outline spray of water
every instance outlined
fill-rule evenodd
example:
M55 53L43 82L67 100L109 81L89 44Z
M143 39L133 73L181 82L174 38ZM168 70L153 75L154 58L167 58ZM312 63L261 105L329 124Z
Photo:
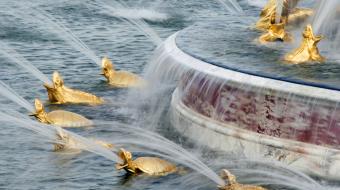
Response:
M276 10L275 23L280 23L281 18L283 10L283 0L276 0Z
M56 35L67 43L74 48L85 55L95 63L99 66L101 66L101 60L84 42L73 33L73 31L66 27L62 22L55 18L44 10L37 8L32 8L31 10L33 16L19 12L17 13L21 15L23 19L29 19L29 21L32 21L39 25L50 32L54 33Z
M15 63L24 68L34 76L41 81L48 84L52 84L52 83L48 78L48 77L41 72L27 60L18 53L13 49L3 42L0 42L1 47L0 52L2 54Z
M0 83L0 95L1 95L11 100L15 103L21 107L24 107L27 111L32 112L34 111L34 109L32 105L26 100L19 95L11 88L3 82L1 80Z
M175 143L158 134L139 127L130 127L130 126L114 122L94 121L98 125L107 125L111 126L111 133L120 135L112 139L113 144L122 146L126 147L130 146L130 150L134 150L134 152L146 153L155 155L160 156L181 164L196 171L207 177L219 185L224 185L224 181L213 171L194 155ZM140 148L135 149L136 145ZM142 147L144 149L139 149Z
M318 8L314 17L313 24L313 28L315 32L316 33L320 33L323 27L326 29L332 25L334 24L331 21L332 17L333 17L337 10L336 8L340 3L338 0L328 0L326 1L320 1L318 7Z
M206 176L219 185L224 185L224 181L219 176L193 155L178 145L159 135L140 128L133 127L113 122L104 122L96 121L95 124L106 125L110 125L115 138L111 142L117 146L129 147L131 144L131 150L137 146L145 149L139 149L139 152L147 153L160 156L179 163L188 167ZM75 148L86 150L105 157L117 163L117 162L122 163L115 153L98 145L94 142L78 135L55 126L42 124L31 120L18 112L12 111L4 111L0 113L0 121L10 122L33 131L45 137L51 142L63 144L63 141L56 140L56 134L64 133L70 136L77 142L78 146Z
M85 150L102 156L116 163L122 163L122 161L115 153L108 149L107 149L91 140L56 126L48 125L37 122L32 120L26 116L18 112L14 111L0 111L0 121L4 122L8 122L18 126L23 127L45 137L49 142L61 144L65 144L65 142L61 140L56 140L57 134L65 134L71 137L77 143L77 147L73 147L75 148Z
M228 4L223 0L215 0L218 2L223 5L223 7L227 8L225 9L232 13L243 13L243 10L237 2L238 1L232 0L228 0ZM231 5L228 5L229 4Z
M130 24L135 27L139 30L146 36L157 46L159 46L162 42L163 41L160 37L156 32L156 31L151 28L146 22L140 19L126 18L119 18L122 20ZM98 2L93 6L100 6L101 10L103 10L108 14L112 16L116 16L117 14L117 10L120 9L127 9L128 6L123 2L121 1L117 1L115 2L116 6L117 7L111 6L107 3L102 2Z

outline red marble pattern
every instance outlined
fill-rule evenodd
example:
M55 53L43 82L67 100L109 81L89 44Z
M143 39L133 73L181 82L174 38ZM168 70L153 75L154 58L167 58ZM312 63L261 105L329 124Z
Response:
M181 79L180 91L182 102L188 107L201 114L219 121L231 124L235 126L262 134L287 139L340 149L340 110L337 106L339 103L320 100L309 97L299 97L293 94L289 94L266 89L261 89L219 80L213 79L209 76L198 74L189 73Z

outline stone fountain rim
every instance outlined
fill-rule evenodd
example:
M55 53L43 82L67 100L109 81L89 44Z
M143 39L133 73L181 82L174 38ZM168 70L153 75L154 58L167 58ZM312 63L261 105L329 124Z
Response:
M176 38L180 31L167 38L164 43L161 47L164 51L178 63L188 68L228 81L232 81L244 84L255 87L269 89L274 90L280 92L291 93L302 96L316 98L331 101L340 102L340 89L327 87L322 85L318 85L307 83L295 81L290 81L279 78L270 77L262 76L257 74L244 72L234 69L219 66L219 65L205 61L189 54L178 47L176 42Z

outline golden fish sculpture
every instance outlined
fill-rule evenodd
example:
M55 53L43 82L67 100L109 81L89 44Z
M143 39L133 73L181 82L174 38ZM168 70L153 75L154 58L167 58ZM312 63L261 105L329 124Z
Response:
M289 23L295 23L299 21L303 21L313 14L313 10L312 9L302 8L295 8L299 0L284 0L283 2L283 6L282 15L280 21L281 24L282 22L285 26ZM265 7L263 9L260 14L260 17L256 24L256 28L259 30L265 31L269 29L271 25L271 24L275 23L276 13L276 5L277 1L275 0L269 0Z
M236 181L236 177L229 172L229 171L224 169L223 171L222 169L221 175L222 179L227 180L227 185L218 188L221 190L268 190L264 188L259 186L249 185L240 184Z
M144 86L146 82L140 77L138 75L125 71L116 71L112 62L106 57L105 56L102 60L102 74L107 80L109 84L115 87L121 88L136 87L140 87Z
M303 39L299 47L286 55L284 58L285 61L295 64L299 64L309 62L317 62L321 63L325 61L326 59L322 56L320 54L317 45L323 37L322 35L315 36L311 25L307 25L303 33Z
M151 157L140 157L132 161L132 157L131 153L121 148L117 155L125 162L122 164L116 164L116 169L120 170L123 169L129 173L134 174L140 174L144 173L149 175L158 176L164 176L172 173L177 172L177 167L173 164L165 160L159 159L161 158Z
M49 84L44 84L45 88L47 89L49 101L52 103L57 104L64 104L68 103L79 104L87 104L94 105L101 104L103 103L103 99L89 93L77 90L72 89L65 86L62 78L59 73L56 70L53 74L53 86L47 85Z
M79 142L69 134L61 130L58 130L56 140L61 142L59 143L55 143L54 146L54 151L59 152L59 151L72 150L77 152L81 152L81 149L84 148L82 143ZM109 143L99 140L93 140L93 142L101 146L110 150L113 150L114 146L113 144Z
M280 23L278 24L271 24L267 32L268 33L265 33L259 37L259 42L263 44L270 42L280 41L285 42L290 42L293 40L291 35L285 31L285 27L284 23Z
M34 116L38 121L43 123L50 124L62 127L77 127L90 126L94 123L88 119L78 114L72 112L60 110L54 111L47 113L44 108L44 107L40 100L36 99L35 100L35 112L30 116Z

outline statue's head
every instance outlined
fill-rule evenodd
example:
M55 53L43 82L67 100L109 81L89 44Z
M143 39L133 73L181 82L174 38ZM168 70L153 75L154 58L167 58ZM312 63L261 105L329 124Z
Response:
M64 84L64 82L62 78L58 72L56 70L53 74L53 80L54 88L58 88L63 86Z
M42 103L39 99L35 99L35 104L34 102L35 106L35 109L37 114L45 112L44 109L44 107Z
M309 23L305 28L303 34L304 37L307 38L312 38L310 39L314 38L314 35L312 27Z
M126 169L133 166L131 164L132 158L132 154L124 149L122 147L118 153L118 155L123 161L123 163L116 164L116 169L120 170L123 169L127 170L131 172L135 171L132 169L133 170Z
M35 108L35 113L30 114L30 116L34 116L38 121L45 123L47 122L46 113L44 109L44 107L42 103L39 99L35 99L35 104L34 102Z
M109 58L105 56L102 60L102 75L103 75L107 78L109 78L111 74L114 71L114 67L111 61L112 60L107 59Z
M308 24L305 28L305 29L303 33L304 38L306 38L313 41L316 44L324 38L324 36L323 35L319 35L315 36L313 30L312 25Z
M121 148L118 154L118 155L125 163L132 160L132 154L128 151L124 150L126 149Z

